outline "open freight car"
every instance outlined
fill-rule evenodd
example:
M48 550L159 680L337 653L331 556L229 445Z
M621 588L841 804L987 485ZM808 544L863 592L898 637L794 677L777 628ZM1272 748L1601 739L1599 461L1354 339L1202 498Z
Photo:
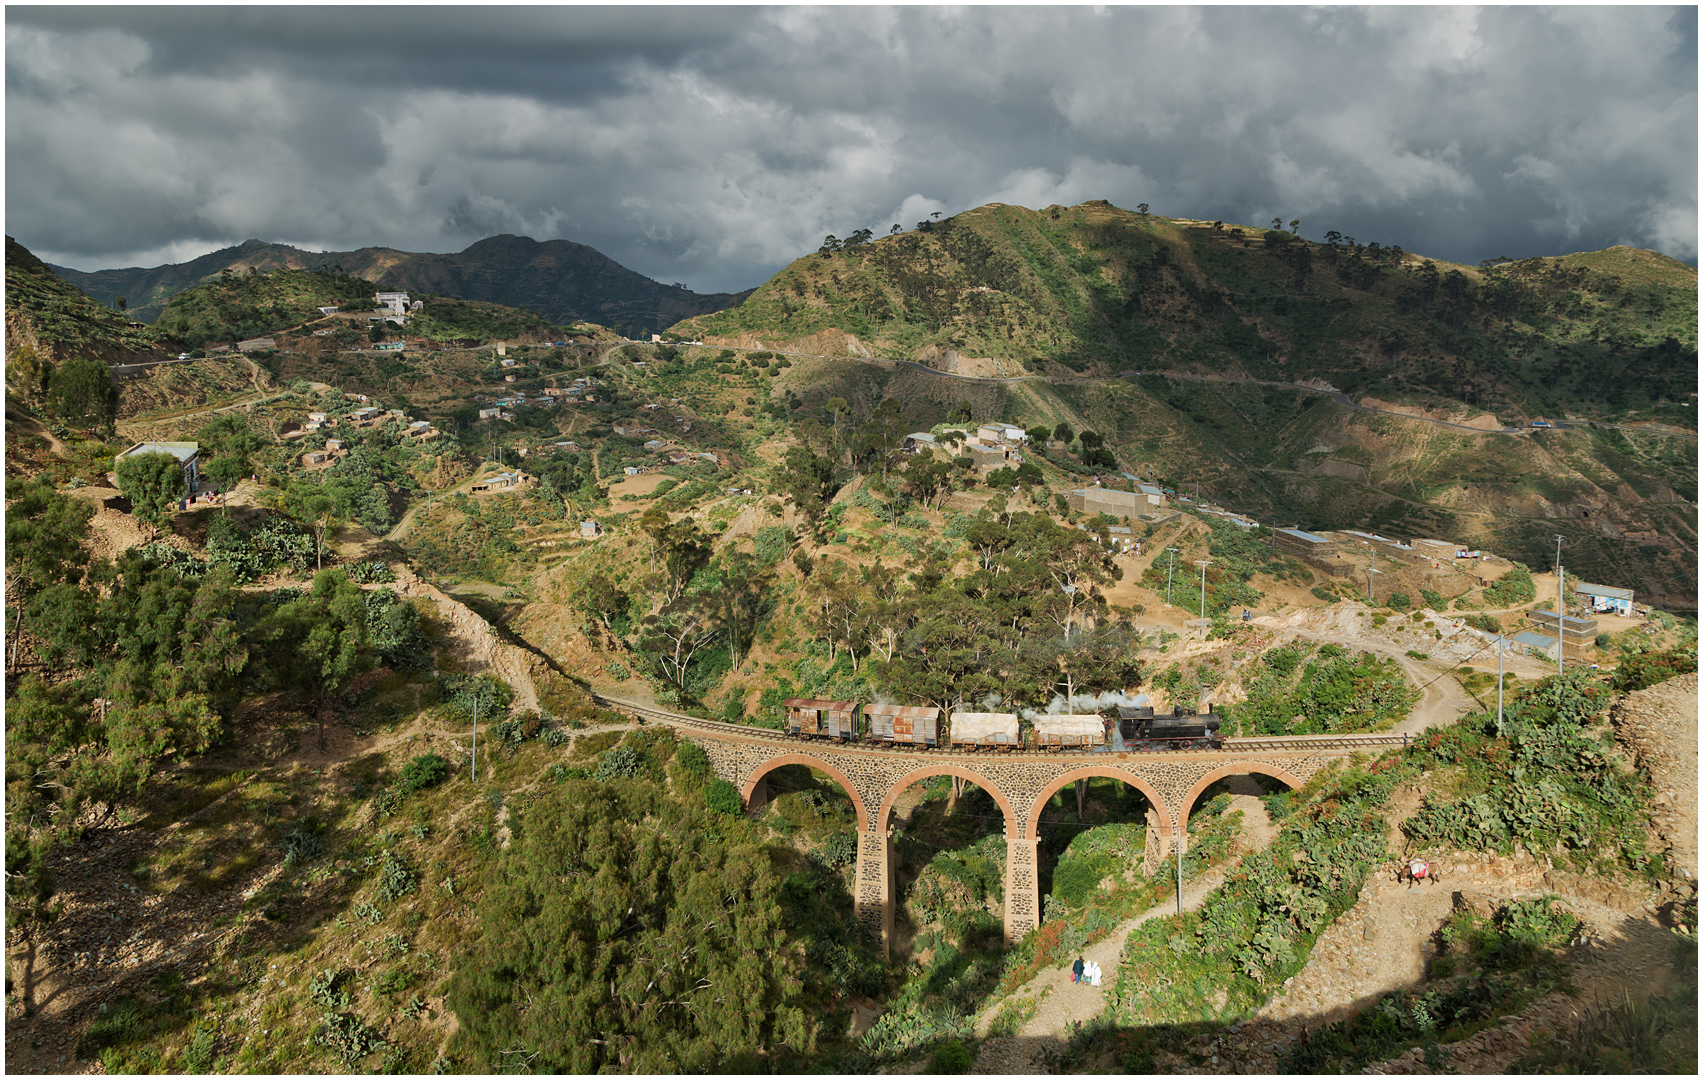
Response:
M1222 749L1221 720L1208 703L1204 711L1198 713L1179 711L1174 714L1156 714L1151 707L1118 707L1118 715L1123 743L1126 750Z
M869 704L864 707L867 738L879 741L927 746L938 746L938 723L940 712L939 708Z
M1012 749L1020 745L1019 719L1015 713L989 713L955 712L950 715L949 739L952 746L973 749L981 747L996 747Z
M855 701L834 701L792 698L783 702L787 715L787 730L793 734L832 738L844 741L855 736L859 703Z
M1048 748L1081 747L1088 748L1104 746L1107 735L1107 721L1099 714L1052 714L1035 716L1032 721L1037 746Z

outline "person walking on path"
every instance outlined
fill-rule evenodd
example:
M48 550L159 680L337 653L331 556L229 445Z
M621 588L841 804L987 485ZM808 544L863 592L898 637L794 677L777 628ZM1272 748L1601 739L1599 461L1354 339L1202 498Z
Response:
M1085 970L1085 962L1083 958L1079 956L1072 965L1072 979L1073 983L1081 983Z

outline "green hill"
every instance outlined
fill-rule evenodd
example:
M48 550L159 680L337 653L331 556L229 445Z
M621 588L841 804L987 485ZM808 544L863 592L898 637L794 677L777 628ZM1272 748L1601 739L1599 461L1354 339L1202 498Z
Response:
M166 350L175 351L178 343L160 329L147 326L101 304L61 278L9 235L6 239L6 286L5 309L8 356L25 344L45 359L62 360L74 354L115 362L151 356Z
M226 272L211 281L174 294L154 324L160 331L173 334L194 348L212 340L229 343L293 328L320 317L319 306L373 307L373 288L367 281L326 270L279 269L274 271Z
M228 270L238 274L286 269L328 270L364 279L370 286L527 308L553 323L584 321L630 329L635 335L738 303L746 294L697 294L681 287L667 286L624 267L590 247L562 240L540 241L505 234L481 240L459 253L416 253L376 247L348 251L314 253L286 245L253 240L179 264L86 272L58 266L51 269L95 298L110 304L123 295L137 318L150 322L162 316L171 297L195 286L214 282Z
M1033 372L1103 374L1132 369L1225 373L1273 380L1326 379L1339 388L1395 400L1444 396L1480 408L1534 416L1572 409L1605 415L1685 396L1696 386L1696 270L1659 254L1629 249L1512 262L1490 269L1451 265L1375 243L1305 241L1285 232L1140 214L1099 201L1038 211L994 203L908 233L812 254L788 265L735 308L688 320L680 331L720 339L760 337L766 344L828 333L852 335L872 354L980 374Z
M195 347L214 341L228 343L257 336L282 333L324 320L320 306L338 306L357 313L373 309L374 288L369 281L324 269L306 270L286 268L268 271L231 272L173 295L153 326ZM408 319L406 335L444 342L484 343L495 339L564 337L576 332L574 327L559 327L530 310L491 302L469 301L428 294L414 294L424 307ZM577 324L579 334L609 336L600 327Z

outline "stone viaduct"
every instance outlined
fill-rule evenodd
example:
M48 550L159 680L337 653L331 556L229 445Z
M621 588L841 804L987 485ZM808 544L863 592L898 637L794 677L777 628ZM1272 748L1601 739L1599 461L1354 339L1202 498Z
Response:
M1361 749L1403 744L1403 736L1296 737L1226 740L1226 750L1158 752L956 752L887 745L803 739L775 731L703 720L601 696L598 703L644 719L664 722L705 751L718 776L738 786L747 807L755 812L767 802L767 775L784 765L804 765L827 774L847 793L855 810L859 837L854 896L858 918L887 944L892 934L895 893L891 819L895 800L908 786L942 774L972 783L989 794L1003 812L1007 845L1004 925L1007 942L1016 942L1040 923L1038 832L1042 811L1055 793L1076 782L1099 777L1117 779L1141 791L1161 826L1159 853L1164 858L1186 843L1188 817L1196 800L1213 782L1232 775L1263 774L1297 789L1331 760Z

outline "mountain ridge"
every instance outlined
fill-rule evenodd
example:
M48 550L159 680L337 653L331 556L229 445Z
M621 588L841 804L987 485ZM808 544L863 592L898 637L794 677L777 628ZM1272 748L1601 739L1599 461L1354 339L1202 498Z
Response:
M1322 377L1344 390L1391 395L1441 395L1484 409L1530 417L1580 406L1604 413L1682 397L1696 388L1696 269L1656 253L1621 247L1468 268L1332 233L1320 244L1288 232L1138 213L1097 201L1039 211L993 203L907 233L825 248L785 266L736 307L693 318L674 329L690 336L725 342L760 337L766 344L833 334L850 335L864 355L913 360L949 371L968 361L978 374L1026 372L1089 375L1160 369L1291 381Z
M629 269L591 247L566 240L538 241L528 237L505 234L484 238L455 253L410 252L378 246L315 253L289 245L251 239L180 264L83 271L45 263L48 268L101 303L111 305L125 296L131 316L148 323L157 318L172 295L216 278L224 271L340 268L342 272L369 280L378 288L426 292L529 309L551 321L564 324L582 321L626 328L637 334L740 303L750 292L702 294L662 284Z

